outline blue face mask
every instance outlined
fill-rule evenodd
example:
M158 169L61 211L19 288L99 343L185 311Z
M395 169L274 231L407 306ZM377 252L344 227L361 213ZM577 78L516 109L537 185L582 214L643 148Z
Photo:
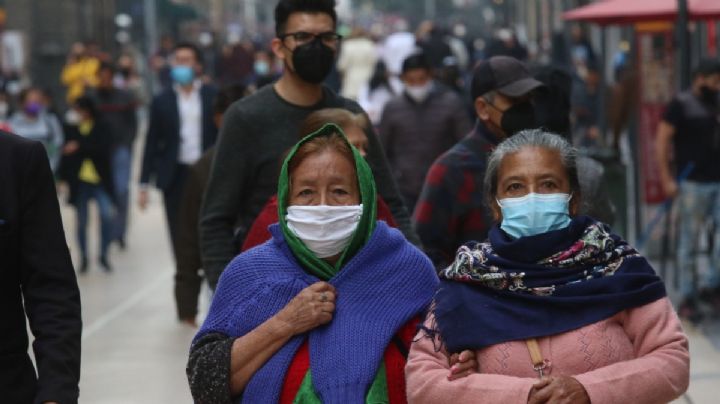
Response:
M182 65L177 65L172 67L171 74L172 79L177 83L181 85L185 85L189 84L194 80L195 76L193 68L188 66Z
M503 219L501 225L501 229L514 238L531 236L567 227L571 221L569 214L569 203L571 195L562 193L550 194L541 194L531 193L522 197L516 198L507 198L496 201L501 209Z
M254 70L257 75L263 76L267 75L270 71L270 68L269 64L265 61L256 61L254 64Z

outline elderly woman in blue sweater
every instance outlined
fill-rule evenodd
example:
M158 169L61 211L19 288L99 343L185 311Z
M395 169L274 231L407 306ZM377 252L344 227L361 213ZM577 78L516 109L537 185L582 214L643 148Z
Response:
M196 402L207 403L357 403L374 402L405 403L404 364L417 320L430 301L438 282L431 263L420 251L405 240L401 233L376 220L376 191L370 167L335 125L330 124L300 141L291 151L282 166L278 188L279 223L270 226L273 239L236 257L223 273L207 318L192 344L187 371L191 390ZM453 377L460 376L476 364L470 355L456 366Z

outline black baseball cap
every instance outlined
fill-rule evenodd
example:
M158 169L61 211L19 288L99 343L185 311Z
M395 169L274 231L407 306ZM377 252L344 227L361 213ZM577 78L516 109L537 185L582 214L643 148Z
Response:
M495 91L503 95L510 97L520 97L540 87L544 86L541 82L533 78L525 65L517 59L507 56L495 56L478 64L473 73L471 91L471 95L474 101L479 97L491 91Z

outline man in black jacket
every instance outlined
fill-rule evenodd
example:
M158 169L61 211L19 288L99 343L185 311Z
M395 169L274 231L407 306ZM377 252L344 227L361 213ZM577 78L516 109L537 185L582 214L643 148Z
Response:
M176 225L179 206L187 175L188 167L196 162L207 149L215 143L217 132L213 119L212 104L216 94L216 88L202 83L199 76L202 72L202 57L198 48L191 44L181 43L175 48L171 75L174 81L174 86L165 90L154 98L151 105L150 119L146 142L140 179L141 187L139 203L142 210L148 203L147 185L154 179L155 185L163 191L165 208L172 244L175 244L177 236Z
M266 86L232 105L225 115L203 205L200 224L203 266L210 286L214 289L223 270L237 252L237 243L242 244L248 229L270 197L277 192L278 171L281 154L297 142L297 134L301 122L313 111L324 108L343 108L355 113L363 112L358 104L339 96L322 84L333 68L341 39L336 33L337 17L333 0L281 0L275 8L276 37L271 44L273 54L286 65L283 74L275 84ZM369 142L368 161L372 167L379 193L388 204L399 227L410 241L418 241L410 227L408 213L398 193L380 144L374 132L370 130L367 134Z
M65 239L52 175L44 148L40 143L29 141L5 132L0 132L0 263L0 339L0 402L10 404L51 403L77 403L79 390L81 331L80 297L75 275ZM37 376L27 352L28 344L25 321L25 314L29 320L30 328L35 338L33 349L37 366Z

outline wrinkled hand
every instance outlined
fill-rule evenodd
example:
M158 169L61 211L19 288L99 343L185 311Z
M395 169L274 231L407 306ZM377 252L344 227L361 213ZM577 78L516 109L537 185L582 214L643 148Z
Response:
M289 328L293 336L313 329L319 326L329 323L332 319L335 308L336 291L334 287L326 282L317 282L304 289L296 296L275 316Z
M452 354L449 358L450 372L447 379L451 381L469 376L471 374L476 372L478 368L478 365L475 352L471 350L466 350L459 353Z
M540 381L533 385L528 398L528 404L542 404L546 403L559 404L590 404L590 399L584 387L576 379L566 376L561 376L555 377L551 376L542 378Z

